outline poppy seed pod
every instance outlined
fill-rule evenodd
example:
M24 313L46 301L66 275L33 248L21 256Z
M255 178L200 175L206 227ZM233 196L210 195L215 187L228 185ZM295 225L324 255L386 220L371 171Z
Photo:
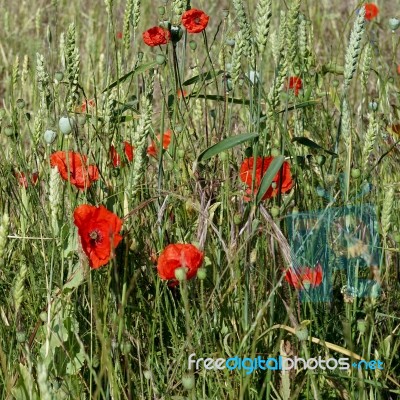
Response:
M61 117L59 120L59 128L61 132L65 135L66 135L70 134L75 127L76 125L74 118L70 117L71 118L65 117Z
M49 129L44 132L43 138L45 142L49 145L53 143L55 140L57 135L55 131Z

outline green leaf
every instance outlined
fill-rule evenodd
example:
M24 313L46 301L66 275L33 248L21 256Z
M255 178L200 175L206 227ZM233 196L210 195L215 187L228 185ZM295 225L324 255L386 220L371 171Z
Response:
M228 103L243 104L249 105L250 101L249 100L241 99L237 98L225 97L221 95L207 95L195 93L193 93L186 97L200 98L209 100L220 101L227 101Z
M335 158L339 157L338 156L336 153L329 150L325 149L313 141L305 137L296 137L292 139L292 142L296 142L301 144L302 145L315 149L323 151L331 155Z
M256 203L259 204L262 199L262 198L272 183L274 178L279 171L282 166L285 159L284 155L279 155L273 159L271 163L261 181L260 187L257 193L256 199Z
M221 75L224 71L222 70L218 70L220 71L215 72L215 76L213 71L209 71L195 76L185 81L182 85L184 86L188 86L193 84L199 81L206 81L212 79L217 76Z
M104 89L102 93L106 92L128 79L128 78L132 76L133 77L152 68L154 68L157 64L158 63L154 61L149 63L143 64L131 71L112 83L105 89Z
M212 146L207 149L198 156L198 161L204 161L224 151L234 147L244 142L257 138L259 135L256 133L245 133L247 134L242 134L227 138Z

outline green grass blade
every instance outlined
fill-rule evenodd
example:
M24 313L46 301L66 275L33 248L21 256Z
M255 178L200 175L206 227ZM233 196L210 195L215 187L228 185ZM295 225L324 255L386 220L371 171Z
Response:
M198 157L198 161L204 161L220 153L236 146L244 142L257 138L259 135L256 133L246 133L227 138L212 146L207 149L201 153Z
M157 62L151 62L142 65L129 72L117 80L112 83L106 88L104 89L102 93L106 92L110 90L119 84L123 82L132 76L133 77L152 68L154 68L157 64Z
M282 166L285 159L285 157L281 155L280 155L276 157L275 157L271 163L265 174L262 179L256 198L256 203L259 204L262 199L262 198L272 183L274 178L279 171Z

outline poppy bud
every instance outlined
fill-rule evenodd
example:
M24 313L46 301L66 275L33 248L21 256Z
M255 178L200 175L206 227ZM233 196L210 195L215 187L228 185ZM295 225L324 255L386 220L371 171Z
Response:
M390 18L388 23L390 28L393 32L399 28L400 26L400 20L396 18Z
M277 183L276 182L272 182L271 187L274 189L278 188L277 187Z
M357 320L357 328L360 333L365 333L366 329L366 321L364 319L361 319Z
M351 172L351 176L356 179L360 177L361 176L361 172L360 169L352 169Z
M180 149L179 149L177 153L178 157L180 158L184 158L186 152L184 151L186 150Z
M297 337L300 341L304 341L308 339L308 330L306 326L302 325L298 325L295 329L295 333Z
M145 379L149 380L152 379L152 375L151 371L147 370L146 371L145 369L144 374Z
M7 125L9 126L6 126L4 131L7 137L8 135L9 137L13 135L14 134L14 130L12 126L11 125Z
M197 47L197 43L193 40L192 39L189 43L190 48L194 51L194 49L195 51Z
M143 52L139 51L137 54L138 61L142 61L144 54Z
M338 87L340 83L339 82L337 79L334 79L332 82L332 86L336 88Z
M71 117L72 118L65 117L61 117L59 120L59 128L61 132L65 135L66 135L70 134L75 127L76 124L74 119Z
M371 103L370 101L368 105L369 109L369 110L374 111L376 111L378 108L378 103L374 101L371 101Z
M282 153L278 150L280 149L274 148L272 148L271 152L271 156L276 157L280 155Z
M156 59L157 64L159 65L163 65L165 63L166 59L164 55L162 54L157 54Z
M51 130L46 130L44 133L43 138L45 142L49 145L53 143L55 140L57 135L55 131Z
M174 271L175 277L178 281L182 281L186 280L186 277L187 273L186 268L180 267L182 268L178 268Z
M59 82L61 82L62 81L64 76L63 72L59 71L57 71L54 76L56 81Z
M18 343L22 343L25 342L26 338L26 333L23 331L18 331L16 334L16 338Z
M180 133L184 130L183 129L181 125L176 125L175 130L175 132Z
M227 152L222 152L221 151L220 156L221 161L225 161L229 159L229 154L228 156Z
M16 103L16 104L19 109L23 109L25 106L25 101L22 99L18 99Z
M197 277L199 280L203 280L205 279L207 275L207 271L206 268L202 267L203 268L199 268L197 272Z
M273 217L277 217L279 215L280 211L279 207L273 206L271 209L271 214Z
M191 390L194 388L195 384L195 379L193 374L187 374L189 375L184 375L182 378L182 383L183 387L187 390Z
M39 317L42 322L46 322L48 318L48 316L47 312L44 311L40 313L39 316Z
M234 224L236 225L240 225L242 222L242 214L238 213L237 212L234 216Z

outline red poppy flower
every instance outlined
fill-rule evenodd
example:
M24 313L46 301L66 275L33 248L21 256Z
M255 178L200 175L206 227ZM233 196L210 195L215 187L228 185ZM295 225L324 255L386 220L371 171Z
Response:
M116 215L102 206L97 207L85 204L77 207L74 212L74 223L78 228L78 232L83 250L89 259L90 268L96 269L108 263L113 256L113 252L123 238L119 233L122 227L123 221Z
M95 107L96 105L95 99L92 99L88 100L84 100L81 105L80 107L80 112L85 113L87 109L87 105L91 108ZM77 110L78 111L79 113L79 110Z
M182 23L189 33L198 33L203 31L207 27L209 19L209 16L202 11L197 9L192 9L185 12L182 16Z
M121 158L120 156L113 145L110 148L110 156L114 167L124 166L124 163L121 164ZM124 151L125 155L129 162L133 161L133 154L134 146L132 146L129 142L125 141L124 144Z
M169 41L171 36L169 31L164 29L160 27L153 27L143 33L143 39L145 43L149 46L154 47L160 45L167 44Z
M288 283L296 289L299 290L310 287L315 287L319 286L322 282L323 276L322 266L318 263L315 268L303 267L297 270L295 269L290 269L286 272L285 279Z
M397 74L400 75L400 65L398 65L397 68Z
M123 32L119 31L116 33L116 38L120 40L121 39L123 38Z
M62 151L57 151L50 156L50 163L52 167L57 167L61 177L66 181L70 181L75 186L79 189L82 190L89 188L92 182L98 180L99 176L99 172L96 166L92 165L87 166L87 156L70 151L67 153ZM67 155L68 154L68 162L66 154Z
M163 148L166 150L168 147L171 141L171 136L172 132L169 130L165 132L163 136ZM155 142L153 140L150 146L149 146L147 150L147 154L150 156L157 157L157 147ZM159 143L161 136L157 134L157 139Z
M14 175L18 181L19 185L25 188L25 190L28 186L28 180L24 172L17 172L14 172ZM38 180L38 172L34 172L31 176L31 183L35 186Z
M368 3L364 5L365 9L365 19L367 20L371 20L375 18L379 13L379 9L377 5L373 3Z
M186 90L178 90L177 93L177 98L179 99L183 97L187 97L188 93Z
M274 157L257 157L256 163L254 189L253 194L251 191L254 162L254 157L251 157L244 160L240 169L240 178L242 182L246 183L249 188L246 191L247 195L256 194L260 185L262 179L270 165ZM293 182L290 169L290 164L285 161L280 171L275 176L271 185L263 196L262 200L276 196L281 188L281 192L285 193L290 191L293 185ZM246 201L249 198L245 198Z
M176 285L177 283L175 276L175 270L179 268L186 268L186 278L190 279L196 276L198 270L203 262L204 254L191 244L169 244L163 251L159 257L157 267L159 278L166 280L173 280L172 285Z
M301 90L302 88L302 81L300 77L292 76L294 77L289 77L287 88L293 90L296 97L297 96L298 96L300 88Z

